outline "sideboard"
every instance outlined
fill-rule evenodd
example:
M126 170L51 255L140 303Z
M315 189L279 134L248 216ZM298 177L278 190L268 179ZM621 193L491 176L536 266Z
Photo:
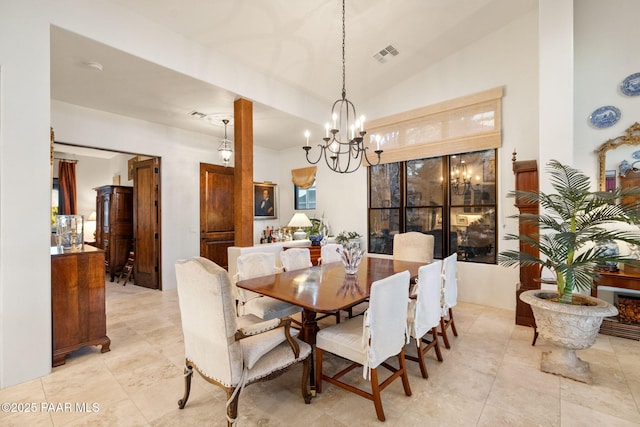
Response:
M625 289L640 291L640 274L622 271L614 272L604 272L599 272L599 277L591 291L592 295L597 297L598 287L603 286L614 288L616 292L624 292ZM640 324L626 323L619 322L616 318L604 318L600 331L604 334L640 340Z
M52 312L52 362L54 367L65 363L65 357L73 351L85 346L101 345L101 353L110 351L110 340L106 334L105 291L105 251L85 244L81 250L73 252L63 250L57 247L51 247L51 290Z

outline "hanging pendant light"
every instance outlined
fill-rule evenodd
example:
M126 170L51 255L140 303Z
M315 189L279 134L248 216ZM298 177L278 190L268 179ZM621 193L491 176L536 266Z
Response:
M225 168L229 165L232 153L233 152L232 143L227 137L227 126L230 120L226 119L221 120L224 124L224 139L220 143L218 150L221 157L224 163Z
M331 112L331 124L327 121L325 128L324 142L318 145L320 152L315 162L309 158L311 147L309 143L310 132L305 130L306 145L302 147L305 151L307 161L311 164L316 164L324 157L326 163L331 170L338 173L351 173L356 171L364 160L370 166L380 164L380 156L383 151L380 147L380 136L374 138L376 145L377 162L372 164L367 155L368 147L364 147L364 138L366 134L364 127L364 115L358 118L354 104L346 98L346 92L345 83L346 79L345 52L345 0L342 0L342 93L340 98L334 102Z

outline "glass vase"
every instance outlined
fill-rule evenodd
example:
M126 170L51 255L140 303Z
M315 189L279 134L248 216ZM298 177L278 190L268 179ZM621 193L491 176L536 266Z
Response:
M365 253L365 252L359 245L351 244L346 244L343 249L342 256L342 261L344 265L347 274L356 274L360 263Z
M84 241L83 239L84 229L84 217L81 215L57 215L56 220L57 243L58 247L62 247L62 249L72 251L81 249Z

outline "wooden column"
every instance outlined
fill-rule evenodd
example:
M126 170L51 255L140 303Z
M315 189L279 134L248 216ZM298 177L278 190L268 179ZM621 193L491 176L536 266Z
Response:
M253 162L253 129L252 102L245 99L239 99L234 102L234 154L235 168L234 187L234 214L235 246L253 246Z
M520 267L520 282L516 291L516 325L531 326L535 327L535 320L533 314L529 305L521 301L519 297L522 292L529 290L540 288L539 275L540 270L538 266L530 266L526 267ZM538 176L537 163L535 160L521 161L515 161L515 155L514 153L513 170L515 177L515 189L519 191L526 191L533 192L538 191ZM538 204L534 204L526 203L516 198L516 202L515 206L519 209L520 214L538 214L539 210ZM539 230L537 225L524 223L520 220L518 234L523 235L530 235L537 234ZM536 256L540 254L537 249L520 241L519 251Z

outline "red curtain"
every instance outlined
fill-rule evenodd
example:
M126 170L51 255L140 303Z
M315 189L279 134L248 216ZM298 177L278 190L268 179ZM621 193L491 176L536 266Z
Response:
M76 166L75 162L61 161L59 163L58 183L60 195L60 201L59 214L68 215L77 214L76 187Z

